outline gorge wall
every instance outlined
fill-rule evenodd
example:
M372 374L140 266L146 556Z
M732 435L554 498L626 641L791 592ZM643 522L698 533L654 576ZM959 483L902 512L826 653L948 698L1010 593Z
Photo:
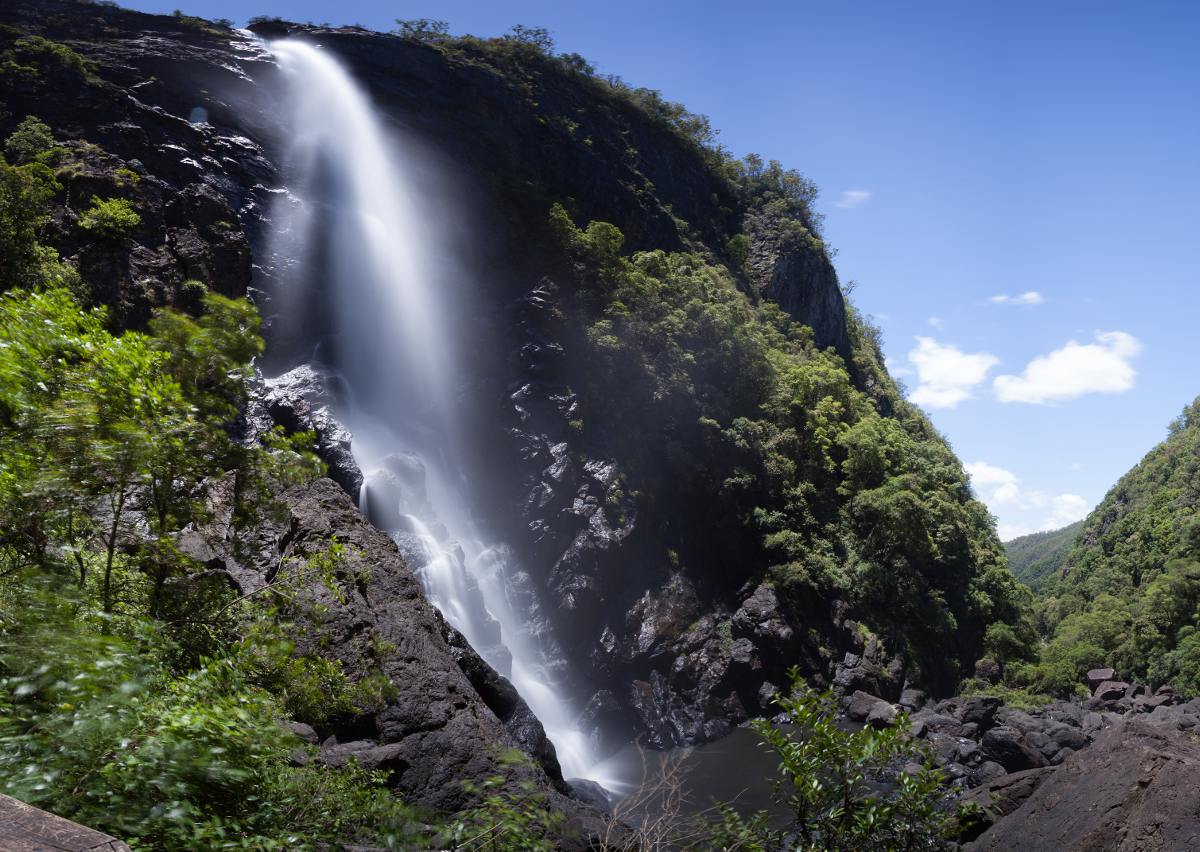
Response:
M811 207L812 185L772 164L736 161L707 144L697 119L660 98L598 78L576 57L556 57L521 41L462 39L428 42L359 30L263 22L254 28L263 38L294 37L318 42L345 62L398 132L423 150L458 209L473 297L457 321L478 343L458 395L469 397L474 442L471 497L528 566L529 620L562 644L581 726L602 753L639 734L658 747L710 739L765 711L794 664L813 683L897 699L906 687L947 695L980 654L987 625L1018 618L1020 604L985 508L973 499L961 466L921 414L904 401L884 369L875 334L845 302ZM270 204L283 192L275 64L255 37L192 18L143 15L87 2L17 0L0 9L2 136L29 114L46 121L71 152L47 240L84 273L92 302L109 305L119 326L138 326L159 306L194 308L198 285L254 299L268 324L268 375L305 362L324 333L319 299L299 326L275 327L278 273L290 259L269 254ZM395 548L374 539L367 551L388 563L412 611L389 619L424 624L418 658L457 659L459 698L436 706L477 741L517 742L542 759L538 783L565 790L526 713L414 593ZM291 428L316 426L333 479L353 495L361 481L317 381L283 400L263 386L264 411ZM83 241L75 223L91 196L128 198L143 218L128 246ZM365 751L389 747L431 726L432 707L398 723L411 696L361 729L338 732ZM297 523L354 525L343 500L325 489L296 503ZM397 775L404 790L445 806L445 787L406 771ZM387 585L363 593L370 606L389 607ZM670 328L671 345L658 347L652 330ZM401 690L424 680L396 674Z

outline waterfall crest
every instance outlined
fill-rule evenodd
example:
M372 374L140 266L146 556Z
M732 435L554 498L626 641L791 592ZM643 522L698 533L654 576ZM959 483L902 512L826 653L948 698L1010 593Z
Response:
M339 414L354 434L353 453L365 476L360 506L373 523L392 534L422 582L429 599L490 665L509 678L544 726L567 778L591 777L596 763L556 676L566 665L551 635L531 629L530 609L537 606L532 584L503 542L493 541L470 512L464 491L462 411L455 390L464 384L460 371L462 336L454 332L451 301L462 283L439 261L437 232L412 174L421 167L386 132L368 98L341 65L325 51L307 42L287 40L270 44L287 81L289 191L274 210L274 257L290 259L278 275L274 322L301 329L312 313L325 336L315 344L315 356L340 372L347 386L347 401Z

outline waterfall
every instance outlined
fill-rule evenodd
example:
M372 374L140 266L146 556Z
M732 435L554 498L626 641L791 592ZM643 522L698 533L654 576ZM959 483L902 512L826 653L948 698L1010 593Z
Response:
M281 258L272 324L300 339L315 323L324 331L315 355L340 372L349 391L339 414L354 434L353 453L365 476L360 506L373 523L392 534L422 583L428 598L489 664L509 678L545 727L567 778L589 777L596 763L556 676L566 665L551 635L530 628L537 597L531 583L502 541L494 541L470 511L463 490L471 475L458 467L465 453L463 414L455 390L464 384L457 346L467 345L453 322L455 297L464 283L447 260L430 202L418 189L422 163L386 132L366 95L328 52L302 41L286 40L269 45L286 78L289 190L273 211L273 257Z

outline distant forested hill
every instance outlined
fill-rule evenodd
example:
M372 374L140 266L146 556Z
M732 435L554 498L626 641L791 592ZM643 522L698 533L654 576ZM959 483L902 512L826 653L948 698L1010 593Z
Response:
M1018 580L1036 589L1041 588L1059 572L1070 552L1083 525L1082 520L1063 528L1021 536L1005 543L1010 569Z
M1173 685L1177 694L1200 695L1200 405L1199 398L1169 427L1168 436L1115 484L1104 499L1066 540L1067 529L1035 541L1036 535L1008 543L1012 570L1022 579L1040 576L1038 622L1046 641L1037 664L1011 667L1005 678L1011 685L1048 693L1065 693L1077 687L1087 669L1111 665L1123 679ZM1052 570L1057 564L1065 566L1060 575Z

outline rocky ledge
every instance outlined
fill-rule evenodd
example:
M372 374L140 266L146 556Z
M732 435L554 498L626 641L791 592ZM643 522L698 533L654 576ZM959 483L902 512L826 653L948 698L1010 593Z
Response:
M920 691L906 690L895 704L859 689L843 696L843 709L851 721L882 727L893 723L905 712L914 737L928 745L930 756L947 776L960 801L978 806L978 819L963 836L977 849L1069 850L1190 849L1200 847L1200 811L1195 806L1200 750L1193 732L1200 731L1200 698L1182 701L1166 686L1153 691L1141 684L1120 681L1112 669L1097 669L1087 673L1091 698L1055 701L1036 709L1020 710L990 696L958 697L930 703ZM1153 795L1156 789L1175 792Z

